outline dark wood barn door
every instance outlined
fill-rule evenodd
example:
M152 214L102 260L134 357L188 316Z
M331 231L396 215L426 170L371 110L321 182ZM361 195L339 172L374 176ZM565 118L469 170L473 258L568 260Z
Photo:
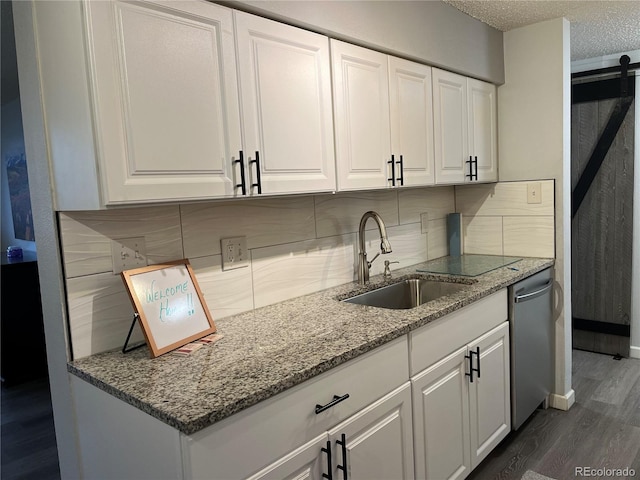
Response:
M574 348L610 354L629 355L630 337L632 262L634 127L634 110L635 78L630 76L626 85L619 77L614 79L576 83L572 88L572 156L571 175L573 196L572 201L572 290L573 344Z

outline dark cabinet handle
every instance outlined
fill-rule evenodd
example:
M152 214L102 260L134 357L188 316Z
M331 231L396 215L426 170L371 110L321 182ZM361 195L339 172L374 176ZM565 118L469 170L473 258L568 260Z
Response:
M471 352L472 356L474 354L476 355L477 363L477 367L475 370L477 374L477 378L479 378L481 377L480 370L480 365L481 361L480 356L480 348L478 345L475 352L473 351Z
M331 443L332 442L328 441L326 443L326 447L321 448L322 452L326 453L327 457L327 469L328 473L322 473L322 477L328 479L328 480L332 480L332 468L331 447Z
M389 179L387 180L392 182L392 186L395 186L396 182L395 171L395 164L394 155L391 155L391 160L390 160L386 163L389 164L391 169L391 178L387 178Z
M469 355L465 355L465 359L469 359L469 373L465 373L465 375L470 377L470 383L473 383L473 372L477 372L477 378L480 378L480 348L479 346L473 351L469 351ZM473 368L473 356L475 355L477 359L477 368Z
M477 156L474 157L470 156L468 161L464 162L469 164L469 174L466 175L471 181L478 180Z
M469 355L465 355L465 359L469 359L469 371L464 373L466 374L464 375L470 377L470 383L473 383L473 371L474 373L473 364L473 356L471 351Z
M250 187L257 187L258 191L258 195L262 193L261 186L261 175L260 162L259 153L257 150L255 153L255 158L254 160L250 160L249 164L256 164L256 183L252 183Z
M403 155L400 155L399 160L400 161L396 162L400 167L400 175L398 178L400 187L404 185L404 174L403 159Z
M239 154L239 160L236 160L232 163L239 163L240 165L240 169L241 183L234 186L237 188L241 188L242 192L242 195L246 195L246 191L245 170L243 152L244 151L240 151Z
M343 474L343 480L348 480L347 463L346 437L344 433L341 436L341 440L336 440L336 444L341 446L342 452L342 457L343 465L337 465L337 469L342 470Z
M334 395L333 400L325 405L323 405L317 404L315 408L315 413L318 414L328 409L345 400L349 398L349 394L348 393L342 396Z
M473 167L472 162L473 164L472 156L469 156L469 160L468 160L464 163L467 163L469 166L469 173L465 176L470 179L468 180L473 180Z

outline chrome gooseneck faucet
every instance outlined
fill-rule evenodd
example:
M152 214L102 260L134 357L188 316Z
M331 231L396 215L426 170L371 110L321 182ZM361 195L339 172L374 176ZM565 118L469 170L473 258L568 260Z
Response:
M358 280L360 284L365 284L369 282L369 270L373 262L380 254L387 254L392 252L392 249L387 237L386 228L382 219L379 214L373 211L367 211L362 217L360 221L358 237L359 239L359 253L358 276ZM365 227L366 223L369 218L373 218L377 224L379 230L381 243L381 251L375 255L373 259L369 262L367 259L365 240Z

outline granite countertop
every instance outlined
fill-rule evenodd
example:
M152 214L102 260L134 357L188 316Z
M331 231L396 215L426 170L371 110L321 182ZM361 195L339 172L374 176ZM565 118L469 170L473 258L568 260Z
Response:
M554 259L525 258L515 263L472 278L417 273L418 268L426 266L429 262L395 270L392 279L386 281L379 275L372 277L370 285L362 286L354 282L215 321L218 331L225 336L214 344L206 345L188 357L169 353L151 360L147 346L124 355L118 349L69 362L68 371L186 434L192 434L214 423L341 364L554 264ZM469 288L409 310L390 310L338 301L406 278L439 278L469 284Z

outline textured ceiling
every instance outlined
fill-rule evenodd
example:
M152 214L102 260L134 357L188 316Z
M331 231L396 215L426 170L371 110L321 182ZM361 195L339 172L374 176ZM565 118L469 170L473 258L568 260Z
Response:
M571 60L578 60L631 51L640 49L640 1L599 0L595 1L575 0L569 1L529 0L442 0L469 15L502 31L506 31L523 26L559 17L564 17L571 22Z

